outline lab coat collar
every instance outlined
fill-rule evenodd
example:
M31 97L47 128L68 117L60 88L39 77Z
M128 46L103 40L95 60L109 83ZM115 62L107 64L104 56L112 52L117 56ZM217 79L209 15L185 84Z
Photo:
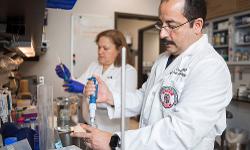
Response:
M165 74L167 74L173 70L178 64L179 68L181 64L187 67L188 67L191 62L193 58L193 56L195 56L204 53L201 51L203 51L207 50L203 48L204 46L206 47L207 42L208 44L208 39L206 34L202 34L204 35L198 40L192 44L182 53L177 57L176 58L164 71ZM167 62L162 62L165 63ZM161 69L162 71L162 68Z
M206 50L202 48L198 48L196 47L200 47L200 46L205 44L208 43L208 39L207 34L203 34L202 37L188 47L185 51L175 58L177 60L181 58L182 57L187 56L191 56L195 54L201 52L199 51L203 51ZM167 57L168 57L171 55L167 52L165 52Z
M111 64L104 73L103 70L103 65L101 65L102 75L103 73L103 75L108 73L109 71L114 69L115 68L114 64Z
M205 36L204 34L201 38L192 44L182 53L177 57L175 59L165 70L166 63L166 59L168 59L169 55L167 51L165 56L161 59L159 61L156 69L155 72L150 78L154 80L151 80L153 81L148 83L150 89L147 90L153 91L152 89L161 87L164 85L168 85L165 83L173 83L172 81L174 80L175 87L178 86L178 94L180 97L182 90L183 85L184 87L186 76L187 78L189 71L189 65L196 55L197 56L203 53L200 53L200 51L204 51L203 46L206 46L207 38L206 34ZM184 67L187 70L185 76L185 77L180 77L173 74L171 76L171 72L173 72L178 67L181 71ZM153 106L153 101L148 101L150 102L145 101L143 105L144 110L149 110L145 108L144 107L151 107L152 104ZM149 118L151 114L147 112L142 112L141 116L144 116L144 121L149 119ZM150 94L154 94L149 92L147 92L145 97L150 97Z
M207 43L208 43L208 39L207 34L203 34L202 37L188 47L181 55L181 56L194 55L194 54L200 52L198 51L202 51L205 49L199 48L198 49L195 47L200 47L198 46L203 45Z
M107 70L115 68L114 64L111 64L108 68Z

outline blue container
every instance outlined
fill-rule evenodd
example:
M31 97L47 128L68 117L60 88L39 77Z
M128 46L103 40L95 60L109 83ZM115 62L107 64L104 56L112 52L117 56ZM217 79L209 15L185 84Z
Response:
M7 137L9 138L5 138L4 141L5 146L8 145L10 145L16 142L17 142L17 138L15 137Z
M71 10L74 6L77 0L49 0L45 1L47 2L47 8L55 8L60 9Z
M40 149L39 144L39 129L38 124L36 127L35 125L35 129L34 140L34 150L39 150Z

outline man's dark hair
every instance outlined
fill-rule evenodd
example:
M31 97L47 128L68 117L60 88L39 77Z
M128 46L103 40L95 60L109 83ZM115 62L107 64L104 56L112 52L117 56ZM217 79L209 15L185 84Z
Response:
M185 0L184 10L183 14L187 19L188 20L190 21L194 19L201 18L202 18L204 22L203 25L205 25L205 23L207 12L207 8L206 1L204 0ZM191 26L193 26L193 22L190 22Z
M183 16L187 18L187 20L191 21L191 20L199 18L202 18L204 23L203 24L204 27L207 13L207 9L206 0L185 0ZM161 0L161 3L170 1L168 0ZM193 26L193 22L191 22L190 24L191 28Z

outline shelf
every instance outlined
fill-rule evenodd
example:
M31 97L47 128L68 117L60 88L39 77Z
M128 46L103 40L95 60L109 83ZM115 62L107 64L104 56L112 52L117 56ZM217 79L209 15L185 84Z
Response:
M214 45L215 50L217 48L227 48L229 46L227 45Z
M242 24L244 25L239 25L235 26L236 28L237 29L246 28L250 27L250 24Z
M228 32L228 29L219 29L217 30L213 30L213 33L220 32Z
M242 61L234 62L230 61L232 62L227 62L227 65L237 65L235 66L240 65L238 66L243 65L250 65L250 61Z
M237 46L250 46L250 42L246 43L236 43Z
M243 97L233 97L232 100L233 102L237 102L248 103L250 104L250 99L246 97L247 98Z

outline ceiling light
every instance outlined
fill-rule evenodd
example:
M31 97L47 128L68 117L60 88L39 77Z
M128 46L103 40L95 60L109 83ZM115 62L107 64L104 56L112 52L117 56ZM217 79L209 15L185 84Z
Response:
M34 57L35 55L35 51L33 47L33 42L32 41L30 42L18 42L18 47L17 48L27 57Z

